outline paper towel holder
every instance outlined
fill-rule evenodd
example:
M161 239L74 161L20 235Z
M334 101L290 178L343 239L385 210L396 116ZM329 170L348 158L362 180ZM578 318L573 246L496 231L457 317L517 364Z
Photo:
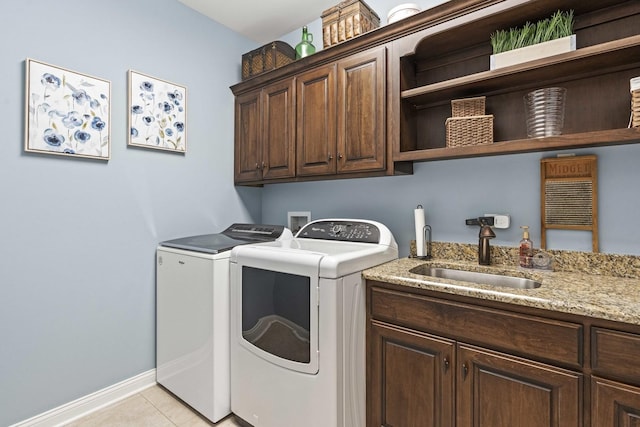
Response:
M423 237L425 248L425 256L415 256L415 258L423 260L430 260L432 257L432 230L430 225L425 225L423 228Z

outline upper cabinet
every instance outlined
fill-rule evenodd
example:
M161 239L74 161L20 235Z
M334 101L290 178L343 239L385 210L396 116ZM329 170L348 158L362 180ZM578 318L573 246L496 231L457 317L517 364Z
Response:
M337 63L338 92L337 97L337 139L338 173L350 172L382 170L385 168L385 127L386 58L386 50L384 46L354 55Z
M431 160L577 148L640 142L640 128L629 128L630 104L629 80L640 75L640 2L633 0L453 0L319 52L311 56L233 86L236 97L236 183L259 185L264 183L412 173L412 162ZM497 30L507 29L548 17L558 10L574 10L577 50L490 71L491 34ZM447 148L444 123L451 115L451 100L478 96L486 97L486 114L493 115L493 143ZM563 135L540 138L527 138L524 97L531 90L559 85L567 89ZM274 84L287 84L287 93L277 92L275 100L279 106L267 113L266 91Z
M297 131L296 136L297 172L298 176L313 175L327 175L336 173L336 119L335 115L336 107L336 91L335 64L330 64L303 73L296 77L297 99Z
M386 46L378 46L319 66L309 67L285 79L267 83L247 92L237 94L235 104L235 183L240 184L257 185L266 183L302 180L339 178L350 176L377 176L387 174L386 115Z
M385 167L385 47L381 47L356 54L336 63L310 70L297 76L297 176L341 174L355 172L384 171Z
M286 79L267 85L263 88L236 97L235 104L235 154L234 175L236 183L251 182L281 178L290 178L295 176L295 91L293 79Z

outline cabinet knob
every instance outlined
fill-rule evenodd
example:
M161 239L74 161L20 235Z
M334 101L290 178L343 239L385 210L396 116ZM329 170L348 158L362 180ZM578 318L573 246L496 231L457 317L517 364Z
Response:
M343 158L343 154L342 153L338 153L338 159L342 159Z
M259 163L256 163L255 167L256 169L260 169Z
M333 159L333 155L330 153L328 153L328 160L331 161Z
M443 361L443 368L444 372L447 372L449 368L450 364L448 357L445 357Z
M467 379L466 378L468 374L468 367L466 363L463 363L462 365L462 369L463 379Z
M261 169L264 169L265 168L265 164L264 160L261 164Z

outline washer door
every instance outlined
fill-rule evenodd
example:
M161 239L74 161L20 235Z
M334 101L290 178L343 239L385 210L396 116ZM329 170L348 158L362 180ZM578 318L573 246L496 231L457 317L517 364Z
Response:
M322 254L295 251L282 253L279 249L264 250L264 248L244 246L239 250L232 278L232 291L236 296L234 304L234 335L240 345L254 354L270 362L288 369L310 374L317 374L318 367L318 267Z

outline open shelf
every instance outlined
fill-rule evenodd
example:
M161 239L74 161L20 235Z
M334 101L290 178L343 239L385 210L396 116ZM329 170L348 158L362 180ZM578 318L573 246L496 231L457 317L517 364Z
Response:
M566 76L570 75L576 78L610 72L611 70L636 68L640 62L640 35L629 37L579 49L575 51L490 71L486 71L402 91L401 99L418 107L453 99L483 94L497 93L507 90L511 90L515 87L530 86L546 81L550 81L550 76Z
M496 142L489 144L462 147L425 149L394 153L393 160L397 162L404 161L427 161L510 154L542 151L574 149L598 146L640 143L640 128L626 128L619 129L569 134L551 137Z
M490 47L485 41L473 45L458 32L448 32L449 43L444 44L448 50L435 55L428 48L433 45L442 45L437 38L427 37L419 41L413 55L404 58L400 64L403 80L400 93L400 139L392 155L394 162L426 161L501 155L554 150L567 150L601 146L640 143L640 128L626 128L629 117L629 79L640 75L640 35L635 29L640 21L640 8L637 3L623 1L600 9L592 2L592 8L578 15L580 25L577 32L578 50L488 71ZM446 147L444 123L451 114L450 100L486 95L486 113L494 116L494 143L450 148ZM544 138L526 138L526 113L522 99L530 90L559 85L567 89L563 135ZM486 28L507 16L495 15L480 21ZM529 19L536 14L527 4L518 9ZM473 20L465 26L472 28Z

